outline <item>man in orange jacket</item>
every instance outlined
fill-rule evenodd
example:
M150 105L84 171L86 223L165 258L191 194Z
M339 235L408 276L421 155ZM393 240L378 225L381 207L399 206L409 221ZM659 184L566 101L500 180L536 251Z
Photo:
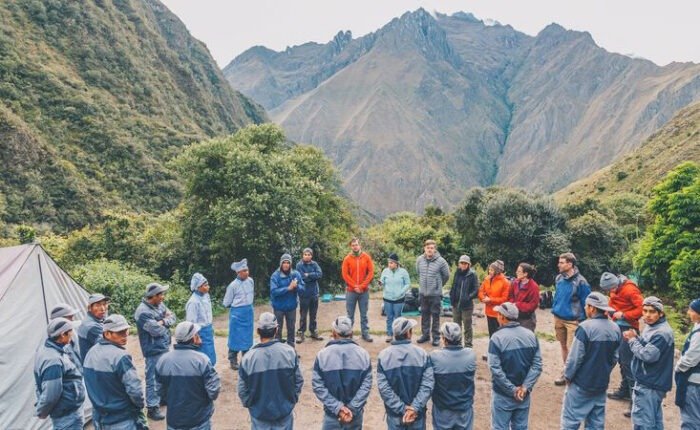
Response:
M369 333L368 320L367 315L369 300L369 286L374 274L374 267L372 259L369 255L361 250L360 242L358 238L352 238L349 244L352 251L344 258L342 265L342 276L346 284L346 308L348 316L354 324L354 317L356 308L359 303L360 311L362 339L368 342L372 342L373 340Z
M617 276L606 271L600 278L600 286L603 291L609 291L610 299L609 305L616 310L611 316L622 332L633 329L639 334L639 319L641 318L644 299L641 292L635 283L622 275ZM631 369L632 353L628 344L624 338L620 344L618 361L622 377L618 390L608 393L608 398L615 400L631 400L631 390L634 385L634 379Z

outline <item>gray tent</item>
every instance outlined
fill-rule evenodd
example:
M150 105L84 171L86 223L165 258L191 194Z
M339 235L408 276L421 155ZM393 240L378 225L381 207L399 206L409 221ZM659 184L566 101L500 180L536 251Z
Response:
M36 350L46 340L46 329L51 308L61 302L69 304L80 311L75 320L85 319L88 292L59 267L39 244L31 244L4 248L0 248L0 326L4 330L0 340L0 419L0 429L40 429L51 428L50 419L41 420L36 417L34 405L36 400L33 369ZM87 417L90 412L89 401L86 401L85 412Z

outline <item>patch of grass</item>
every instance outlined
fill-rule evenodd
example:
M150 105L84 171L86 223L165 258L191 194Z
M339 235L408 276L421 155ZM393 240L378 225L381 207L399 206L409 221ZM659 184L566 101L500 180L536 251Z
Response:
M537 331L536 334L538 338L548 342L556 342L556 338L553 334L549 333L541 332Z

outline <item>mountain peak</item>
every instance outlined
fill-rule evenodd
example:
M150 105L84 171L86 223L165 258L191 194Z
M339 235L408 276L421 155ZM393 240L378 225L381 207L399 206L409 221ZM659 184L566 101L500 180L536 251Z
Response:
M590 33L585 31L576 31L567 29L556 23L552 23L548 25L537 34L536 38L540 40L571 40L580 39L591 44L595 44L595 43Z

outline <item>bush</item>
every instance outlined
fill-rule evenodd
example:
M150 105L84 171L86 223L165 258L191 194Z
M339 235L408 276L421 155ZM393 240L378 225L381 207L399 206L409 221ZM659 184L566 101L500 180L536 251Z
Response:
M75 268L71 274L82 286L92 293L100 293L111 297L110 314L123 314L128 320L133 322L134 312L142 299L147 285L153 282L168 284L168 282L164 281L145 272L116 261L102 260L96 260ZM185 305L190 295L189 288L181 284L170 284L170 288L166 294L165 304L176 314L179 320L183 320L185 315Z

